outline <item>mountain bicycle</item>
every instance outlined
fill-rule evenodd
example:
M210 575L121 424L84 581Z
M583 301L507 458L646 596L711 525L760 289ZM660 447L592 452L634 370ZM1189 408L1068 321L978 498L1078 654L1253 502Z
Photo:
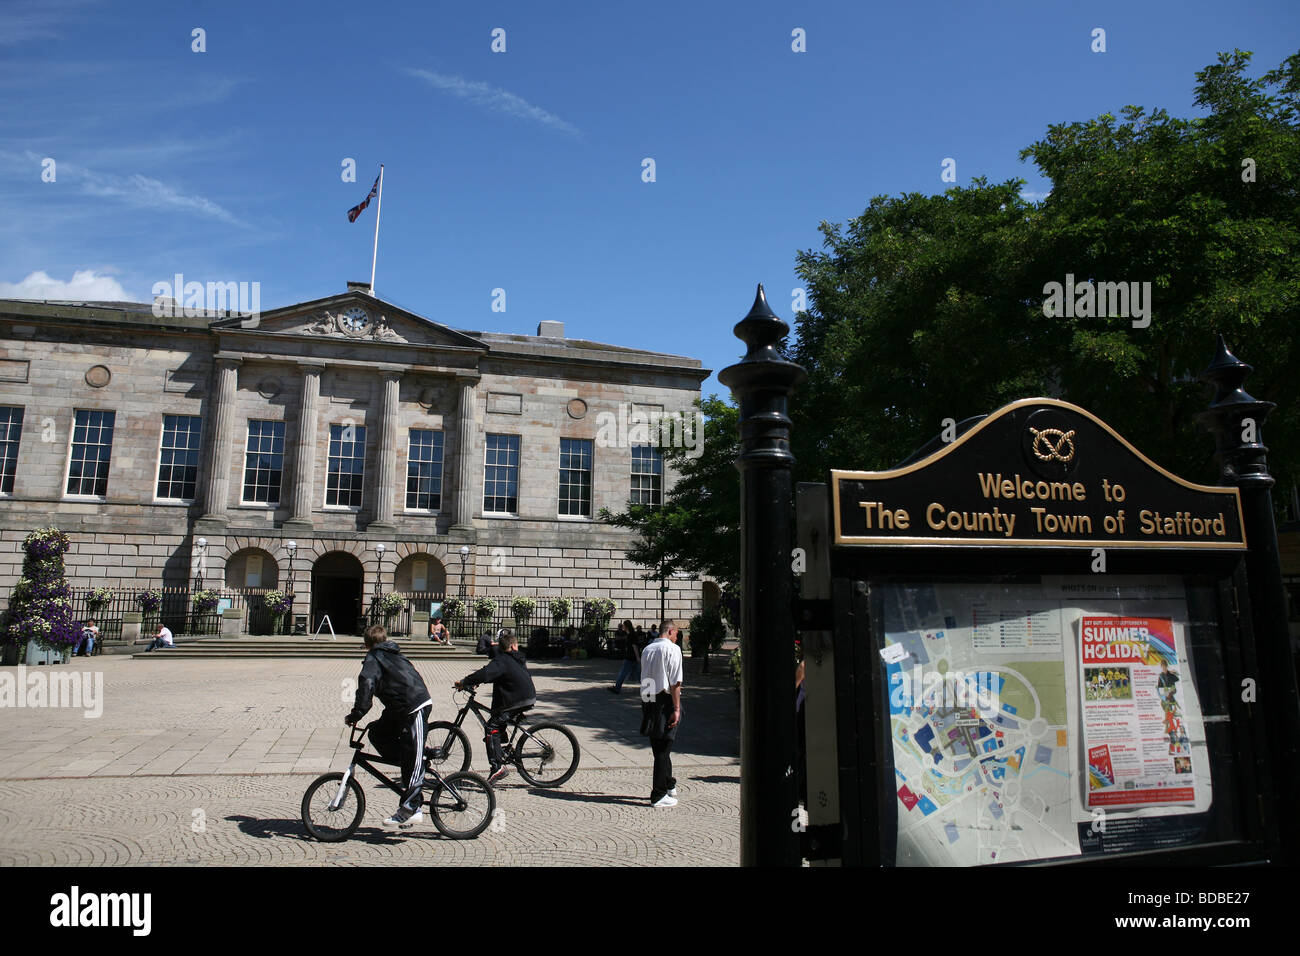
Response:
M364 769L400 796L404 793L404 786L376 768L375 764L395 766L401 762L362 752L367 727L352 727L349 742L355 753L346 771L323 774L307 788L301 804L302 822L312 836L323 842L337 842L347 839L359 826L364 816L366 804L364 791L357 778L357 767ZM471 772L456 772L445 776L426 762L425 784L430 814L437 829L450 839L471 839L478 836L490 823L495 809L495 792L486 780Z
M513 764L527 783L540 788L555 788L568 781L578 767L580 750L577 739L569 729L554 721L543 721L526 728L521 727L526 709L511 714L508 724L509 736L502 743L503 756L507 764ZM428 725L426 750L431 766L468 770L472 757L469 741L461 726L467 714L473 712L485 729L492 708L475 701L476 690L457 691L468 695L455 720L433 722Z

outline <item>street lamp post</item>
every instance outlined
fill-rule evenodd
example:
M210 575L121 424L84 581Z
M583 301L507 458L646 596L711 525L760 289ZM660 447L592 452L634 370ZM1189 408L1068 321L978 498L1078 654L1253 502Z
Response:
M206 548L208 543L205 537L201 537L195 542L198 554L198 561L196 573L196 590L203 590L203 580Z
M290 603L287 616L289 628L289 634L293 635L294 629L295 594L294 575L294 560L297 548L297 541L291 540L286 543L286 549L289 555L289 569L287 593Z
M376 544L375 548L378 558L378 566L374 586L374 596L372 608L372 623L377 623L381 614L379 606L383 593L381 584L383 565L383 557L387 547L382 542Z
M466 545L462 545L459 551L459 555L461 563L461 572L459 582L459 597L461 604L461 609L460 614L462 622L462 627L468 613L468 609L465 605L466 599L466 570L467 560L470 553L470 548Z

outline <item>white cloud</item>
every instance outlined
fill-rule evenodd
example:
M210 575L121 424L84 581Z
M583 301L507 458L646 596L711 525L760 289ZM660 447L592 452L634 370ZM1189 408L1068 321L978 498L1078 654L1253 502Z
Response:
M97 173L87 169L81 169L82 191L89 195L119 199L130 204L157 210L174 210L193 213L238 226L245 225L219 205L201 196L184 194L163 182L138 174L123 176Z
M1051 189L1044 191L1040 191L1022 190L1019 194L1022 199L1031 202L1035 202L1040 201L1046 198L1050 195Z
M138 301L124 290L117 280L108 275L102 275L92 269L74 272L72 279L66 282L52 277L43 271L33 272L17 283L0 282L0 298L75 301Z
M0 46L17 46L27 44L37 40L56 39L62 35L59 29L63 22L97 3L97 0L6 0L0 7Z
M248 224L239 219L223 207L203 196L186 194L163 182L140 174L124 175L98 172L67 161L59 161L57 167L58 181L70 181L78 184L83 195L114 199L136 206L166 212L181 212L217 220L237 227L248 228ZM41 170L42 155L29 149L21 154L0 149L0 166L15 171L25 171L34 176Z
M462 77L436 73L430 71L411 68L404 68L407 74L424 80L435 88L490 110L503 113L538 123L545 126L575 135L581 135L579 130L553 113L529 103L515 93L493 87L486 83L466 80Z

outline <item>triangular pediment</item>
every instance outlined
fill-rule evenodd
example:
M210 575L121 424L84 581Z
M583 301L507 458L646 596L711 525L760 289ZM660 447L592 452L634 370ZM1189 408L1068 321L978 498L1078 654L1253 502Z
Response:
M364 292L351 290L339 295L264 312L260 316L224 319L212 323L213 330L328 340L346 343L368 343L448 348L470 348L485 352L489 349L478 339L374 297Z

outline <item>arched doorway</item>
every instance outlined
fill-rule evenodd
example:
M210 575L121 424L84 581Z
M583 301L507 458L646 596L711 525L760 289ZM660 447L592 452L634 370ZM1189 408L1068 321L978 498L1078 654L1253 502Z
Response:
M272 634L274 620L266 606L264 594L279 587L279 567L274 557L262 548L250 547L235 552L226 561L224 582L227 588L243 594L247 613L246 627L249 634L258 635Z
M225 570L225 586L233 590L256 589L272 590L278 587L279 570L278 563L272 555L260 548L247 548L236 552L227 559Z
M395 569L393 590L403 594L430 595L440 597L445 594L446 582L446 574L444 566L438 559L426 553L418 552L409 555L400 562Z
M358 634L364 619L362 614L363 568L359 560L348 552L329 552L319 558L312 567L312 606L311 629L314 634L326 614L336 634Z

